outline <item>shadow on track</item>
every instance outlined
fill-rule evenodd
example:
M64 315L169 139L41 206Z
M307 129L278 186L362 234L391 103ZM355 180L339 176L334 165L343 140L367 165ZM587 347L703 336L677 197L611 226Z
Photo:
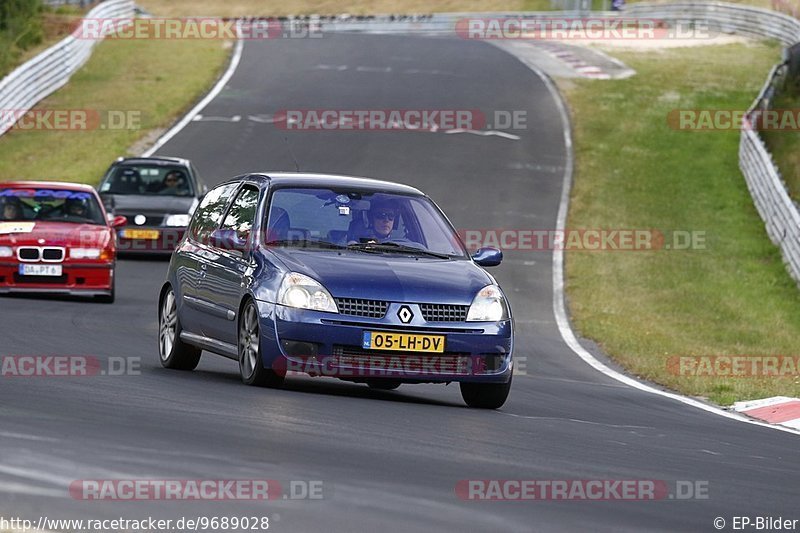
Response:
M248 387L242 384L238 373L213 370L195 370L191 372L171 371L154 366L142 367L142 372L156 376L167 376L179 379L183 382L190 381L224 383L228 386L241 388L241 390L264 394L273 393L305 394L355 398L425 405L430 405L450 407L466 407L459 402L450 402L432 399L427 397L409 395L415 385L405 383L399 391L382 391L369 388L364 384L351 383L331 378L315 378L297 375L288 376L282 387L273 389L253 387Z

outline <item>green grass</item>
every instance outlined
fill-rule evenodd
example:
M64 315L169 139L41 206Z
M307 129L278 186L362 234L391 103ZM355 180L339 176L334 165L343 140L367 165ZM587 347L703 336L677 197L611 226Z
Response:
M666 366L669 356L800 354L800 292L784 268L778 249L770 243L738 167L738 131L695 132L674 130L667 126L666 115L673 109L746 109L757 93L773 63L779 59L780 49L775 44L740 45L664 50L656 52L613 52L638 73L628 80L561 82L573 113L576 150L576 172L568 228L648 228L705 231L707 238L706 250L626 252L566 252L566 273L570 312L579 333L600 343L607 353L633 373L691 395L706 397L722 405L738 400L777 395L797 396L800 389L798 378L704 378L673 375Z
M49 109L88 109L134 111L141 119L137 129L70 131L29 131L13 130L0 137L0 180L23 179L47 179L96 183L114 158L143 151L138 147L130 153L132 145L140 144L143 137L153 137L184 113L212 86L225 64L230 52L230 43L213 40L108 40L99 45L88 63L74 75L68 85L41 102L36 108Z

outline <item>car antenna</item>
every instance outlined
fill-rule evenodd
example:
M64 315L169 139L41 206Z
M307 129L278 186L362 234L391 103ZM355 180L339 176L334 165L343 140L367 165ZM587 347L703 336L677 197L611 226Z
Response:
M286 144L288 151L292 158L296 168L296 172L300 172L300 167L298 162L294 154L286 136L283 137L283 138Z

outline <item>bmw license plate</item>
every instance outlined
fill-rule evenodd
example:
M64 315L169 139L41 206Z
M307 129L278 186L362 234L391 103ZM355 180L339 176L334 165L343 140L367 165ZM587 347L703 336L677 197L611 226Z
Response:
M433 335L411 334L388 332L366 331L363 334L362 348L373 350L387 350L413 352L427 352L440 353L444 352L445 336L441 335Z
M19 274L23 276L41 276L58 277L62 275L62 265L29 264L21 264L19 267Z

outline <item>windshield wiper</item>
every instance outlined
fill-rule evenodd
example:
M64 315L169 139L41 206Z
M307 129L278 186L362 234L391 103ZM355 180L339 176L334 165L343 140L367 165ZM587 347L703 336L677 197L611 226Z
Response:
M372 242L357 243L347 246L348 249L367 251L386 252L392 252L422 255L443 259L451 259L452 257L447 254L435 252L421 248L400 244L393 242L378 243Z
M348 247L326 241L299 239L282 239L280 240L267 241L266 246L282 246L304 248L341 249L345 249Z

